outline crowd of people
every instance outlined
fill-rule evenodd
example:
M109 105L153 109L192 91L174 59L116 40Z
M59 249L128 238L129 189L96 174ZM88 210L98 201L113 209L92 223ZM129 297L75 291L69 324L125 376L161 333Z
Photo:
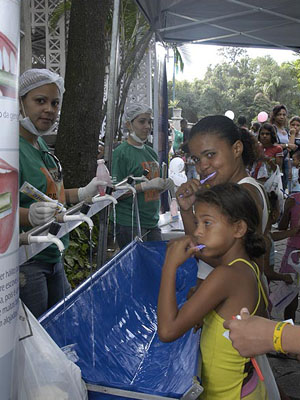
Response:
M162 341L173 341L192 328L202 326L201 336L203 399L268 399L265 384L259 379L248 357L274 350L299 354L299 328L268 320L269 312L269 281L280 280L293 285L292 275L295 271L289 260L293 251L293 263L297 263L299 258L295 251L300 249L299 207L300 203L300 117L295 116L287 124L287 109L283 104L273 107L269 120L262 123L254 121L248 130L246 117L240 117L237 124L223 114L204 117L189 130L187 120L182 119L180 131L173 128L172 146L175 157L180 157L185 161L187 181L177 188L176 195L186 235L169 243L163 267L158 303L158 332ZM60 76L45 69L30 69L20 76L20 186L26 181L50 197L64 204L74 204L98 193L99 180L95 177L82 188L64 189L62 171L59 161L49 150L42 136L51 131L58 115L64 90L64 82ZM161 241L161 233L158 225L160 209L160 194L167 190L174 191L173 180L162 175L157 153L148 143L151 130L152 110L147 104L133 104L126 108L124 118L129 137L113 150L111 175L114 184L129 176L145 178L135 184L141 231L145 241ZM20 266L20 297L37 318L71 291L57 246L52 245ZM35 201L20 193L20 230L25 231L49 221L58 212L56 203ZM137 222L133 216L133 196L131 190L120 198L116 207L116 233L120 250L131 242L137 231ZM176 271L185 260L192 256L196 258L198 265L197 285L191 289L187 301L181 308L177 305L175 287ZM267 192L266 183L278 169L282 172L282 190L287 197L283 210L279 209L279 193L275 189ZM279 273L274 270L274 241L289 238ZM298 293L284 310L284 317L294 319L298 304ZM104 143L99 143L98 158L103 158ZM228 328L231 341L223 334ZM68 247L68 236L61 239ZM240 315L240 319L232 320L235 315ZM279 221L277 231L273 225Z

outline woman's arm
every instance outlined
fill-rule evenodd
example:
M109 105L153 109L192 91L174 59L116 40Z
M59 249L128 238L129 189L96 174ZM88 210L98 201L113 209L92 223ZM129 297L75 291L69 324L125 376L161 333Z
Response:
M193 206L196 200L195 194L199 189L201 185L199 181L195 179L193 179L181 185L178 189L176 193L176 197L179 205L183 223L184 225L185 233L188 235L193 235L196 228L196 223L194 214L193 210Z
M78 193L78 188L74 188L72 189L65 189L65 193L66 201L67 204L75 204L79 202Z
M28 218L29 210L28 208L20 207L19 210L19 214L20 222L19 220L20 226L21 227L32 227L32 225L30 223Z
M224 322L224 327L230 330L230 338L234 347L236 348L243 357L250 357L269 352L274 351L273 338L274 330L277 323L278 322L255 316L250 317L248 309L242 309L240 313L242 320L228 320ZM281 339L282 348L286 352L300 354L300 326L292 326L291 324L287 324L283 329Z
M281 230L286 230L288 227L290 223L291 213L291 209L295 204L295 199L290 197L291 198L286 199L284 206L284 211L282 216L278 224L278 229Z

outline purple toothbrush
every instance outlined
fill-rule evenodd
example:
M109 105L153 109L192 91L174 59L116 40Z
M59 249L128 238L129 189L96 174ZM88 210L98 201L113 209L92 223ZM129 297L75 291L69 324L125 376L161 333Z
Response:
M203 184L208 180L213 177L216 173L216 171L212 173L205 178L201 180L200 181L201 186ZM179 198L183 198L184 196L185 195L181 194L180 193ZM186 190L186 193L189 193L189 190Z
M208 180L213 177L216 173L216 171L212 173L205 178L201 180L200 179L200 184L203 184Z
M200 244L194 247L197 248L199 250L201 250L206 247L204 244Z

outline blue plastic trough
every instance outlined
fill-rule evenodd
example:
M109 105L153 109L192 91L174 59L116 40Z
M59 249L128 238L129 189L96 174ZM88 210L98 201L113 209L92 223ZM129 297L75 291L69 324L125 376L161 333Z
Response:
M196 381L199 346L199 333L194 334L190 331L177 341L167 344L160 342L157 333L157 317L156 313L161 271L167 245L163 242L155 242L149 243L133 242L95 273L62 302L53 308L41 318L40 322L60 347L71 345L78 357L77 365L81 368L83 379L88 385L89 399L126 399L130 398L149 399L169 398L195 399L202 389ZM189 259L178 271L176 288L179 305L184 302L189 288L195 284L197 267L194 259Z

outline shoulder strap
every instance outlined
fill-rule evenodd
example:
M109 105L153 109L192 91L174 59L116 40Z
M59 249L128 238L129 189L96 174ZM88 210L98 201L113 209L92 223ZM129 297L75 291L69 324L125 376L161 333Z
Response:
M263 205L262 222L262 233L264 233L268 220L269 214L267 196L264 187L252 177L245 177L238 182L238 184L250 184L256 187L260 193L261 196L263 201Z
M251 268L254 272L256 276L258 284L258 300L255 308L251 315L255 315L256 312L259 306L261 300L261 296L262 296L265 303L266 308L267 310L268 305L268 301L267 296L262 285L260 278L260 272L258 266L255 262L253 262L254 266L248 261L242 258L237 258L229 263L228 265L230 266L239 261L243 262Z

